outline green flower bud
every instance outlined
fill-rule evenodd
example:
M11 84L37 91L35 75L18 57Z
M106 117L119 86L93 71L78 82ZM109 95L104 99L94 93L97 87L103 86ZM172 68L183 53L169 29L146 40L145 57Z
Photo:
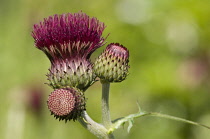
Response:
M94 68L93 68L96 75L97 76L103 81L110 82L120 82L126 79L126 78L128 74L129 64L128 66L129 58L129 51L123 46L118 43L112 43L108 45L104 51L96 60L94 64Z

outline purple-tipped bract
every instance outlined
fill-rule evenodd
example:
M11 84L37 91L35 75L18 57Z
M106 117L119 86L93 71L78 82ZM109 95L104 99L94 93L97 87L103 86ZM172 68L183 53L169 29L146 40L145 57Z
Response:
M114 57L118 57L126 61L129 59L129 52L127 48L122 45L118 43L113 43L109 44L106 48L107 53L108 53Z

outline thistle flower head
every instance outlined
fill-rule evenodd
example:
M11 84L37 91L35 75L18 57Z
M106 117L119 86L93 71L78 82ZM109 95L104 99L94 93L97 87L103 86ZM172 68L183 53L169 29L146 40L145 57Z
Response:
M68 88L64 89L57 89L52 92L49 96L47 101L48 107L51 112L51 114L55 116L57 120L58 117L60 119L58 120L63 120L67 121L72 119L75 120L80 116L82 111L85 110L85 98L82 92L79 91L72 88Z
M98 47L102 46L104 42L104 38L100 36L102 35L102 33L105 28L105 24L101 22L95 18L91 18L87 15L81 12L73 14L69 13L60 15L55 15L44 19L44 21L34 25L32 33L33 39L34 37L36 47L41 50L45 52L48 57L49 57L53 62L54 58L61 57L64 59L71 57L78 57L89 58L89 57L93 51L94 52Z
M94 71L97 76L102 80L109 82L120 82L126 79L126 78L128 74L128 70L129 66L128 67L129 57L129 52L126 47L123 46L118 43L112 43L108 45L104 51L96 60L94 66Z
M103 45L105 39L101 36L105 27L104 23L101 22L95 18L92 18L84 13L80 12L73 14L69 13L60 15L55 15L44 19L44 21L34 25L32 35L35 41L35 46L39 49L43 51L47 56L51 62L51 67L48 74L47 74L50 86L55 89L67 87L74 87L84 91L95 81L95 77L92 71L92 65L89 59L91 55L95 50Z

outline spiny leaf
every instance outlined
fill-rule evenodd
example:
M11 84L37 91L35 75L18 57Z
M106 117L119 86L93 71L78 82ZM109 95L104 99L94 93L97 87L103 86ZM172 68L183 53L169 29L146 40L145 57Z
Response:
M131 128L132 128L133 124L134 124L134 120L132 119L131 119L128 121L129 125L127 129L128 134L129 133Z

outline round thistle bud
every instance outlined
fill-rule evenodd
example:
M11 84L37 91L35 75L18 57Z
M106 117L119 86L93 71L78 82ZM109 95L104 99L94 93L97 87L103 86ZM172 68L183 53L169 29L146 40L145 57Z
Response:
M52 115L55 115L53 116L60 119L58 120L63 120L67 121L72 119L75 120L80 116L82 111L85 110L85 98L83 93L74 89L70 88L65 88L67 89L57 89L55 90L49 95L47 103L48 107L51 112Z
M69 13L60 15L55 15L44 19L44 21L34 25L32 33L33 39L34 37L36 47L41 50L46 54L49 59L51 63L50 73L47 74L50 86L55 89L69 87L74 87L79 89L83 91L87 89L95 80L95 76L92 72L92 65L90 61L90 56L95 50L103 45L105 40L102 36L102 33L105 28L105 24L94 18L90 17L83 12L73 14Z
M129 68L128 64L129 60L129 51L123 46L118 43L112 43L108 45L104 51L96 60L94 66L94 71L95 73L101 80L109 82L120 82L126 79L126 78L128 74L128 68Z

